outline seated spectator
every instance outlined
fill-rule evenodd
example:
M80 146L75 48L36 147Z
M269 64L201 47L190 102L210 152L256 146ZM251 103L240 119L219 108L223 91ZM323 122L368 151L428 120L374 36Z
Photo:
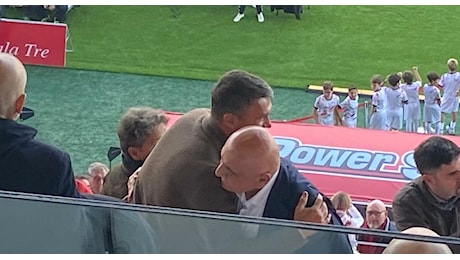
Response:
M332 204L334 207L338 215L341 219L343 224L350 227L359 228L363 225L364 219L359 211L352 203L350 196L345 192L339 190L331 199ZM357 251L357 243L355 234L348 234L353 250Z
M336 213L329 199L321 194L314 185L304 178L290 162L279 157L279 148L274 139L266 129L258 126L247 126L239 129L228 138L222 149L220 163L216 169L215 174L220 178L222 187L228 191L235 192L239 199L238 210L240 215L304 221L316 223L342 225L340 218ZM318 253L352 253L348 237L342 233L333 233L329 238L328 243L324 242L322 246L317 248ZM254 224L245 224L243 228L248 237L254 237L265 234L263 230L259 230L259 226ZM304 201L299 208L299 199ZM302 253L302 248L297 252Z
M379 200L372 200L366 208L366 216L365 221L362 228L366 228L382 230L389 231L398 231L395 226L393 222L390 221L387 210L383 202ZM359 253L368 254L381 254L385 248L387 244L391 241L390 237L377 236L369 235L368 234L364 235L361 234L357 236L358 244L358 249ZM365 242L379 244L381 245L369 245Z
M91 194L93 194L92 189L91 191L89 177L86 175L77 175L79 176L75 176L75 182L77 189L80 193Z
M26 95L25 91L27 79L27 74L24 66L17 58L12 55L4 53L0 53L0 167L1 171L0 178L0 190L12 191L70 197L81 197L76 188L71 163L70 156L65 152L57 148L34 139L37 133L36 129L16 122L23 108L26 99Z
M101 194L102 192L103 185L104 179L108 172L109 172L109 168L104 164L100 162L94 162L89 166L88 171L90 186L91 189L94 194Z
M103 189L103 194L122 199L128 195L128 180L133 173L143 164L150 152L156 145L159 140L166 131L168 119L164 112L148 107L133 107L128 109L122 117L118 127L118 136L122 152L122 162L111 170L105 178Z
M414 151L414 160L418 170L421 175L404 186L401 189L396 195L393 201L393 216L398 229L403 230L412 227L427 227L442 236L460 237L460 191L459 187L460 179L460 148L455 142L440 136L432 136L419 144ZM460 253L460 245L451 244L450 247L454 254Z
M68 9L68 5L23 5L24 16L24 20L29 20L47 22L58 22L63 23L65 22Z
M394 238L390 243L387 248L383 252L383 254L453 254L448 245L440 243L425 242L412 240L400 239ZM437 233L429 229L422 227L413 227L405 230L400 233L429 236L438 237L440 236Z

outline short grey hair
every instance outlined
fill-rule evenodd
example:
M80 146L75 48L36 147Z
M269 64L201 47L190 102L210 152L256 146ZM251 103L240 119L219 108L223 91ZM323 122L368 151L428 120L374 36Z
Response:
M104 176L109 172L109 168L103 163L99 162L94 162L92 163L91 163L88 169L88 173L91 177L92 172L100 169L104 171Z
M117 131L120 143L121 149L126 155L129 147L140 147L154 131L158 125L162 124L167 124L168 118L163 111L151 108L152 107L130 107L122 117L118 127L118 131Z

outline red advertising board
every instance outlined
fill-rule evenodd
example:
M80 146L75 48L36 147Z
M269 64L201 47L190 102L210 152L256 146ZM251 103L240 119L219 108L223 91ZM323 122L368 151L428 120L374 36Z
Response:
M354 201L367 202L374 199L379 199L389 205L398 191L404 184L419 176L413 157L413 149L429 136L425 134L371 130L359 128L354 129L343 127L332 127L309 124L288 123L274 121L269 131L274 137L280 148L280 156L292 162L300 172L306 176L320 191L327 195L331 196L338 191L344 191L350 194ZM179 118L180 114L174 113L168 113L171 125ZM455 136L443 136L459 144L460 138Z
M7 19L0 19L0 52L9 53L14 55L25 64L65 67L66 43L67 24L26 21Z

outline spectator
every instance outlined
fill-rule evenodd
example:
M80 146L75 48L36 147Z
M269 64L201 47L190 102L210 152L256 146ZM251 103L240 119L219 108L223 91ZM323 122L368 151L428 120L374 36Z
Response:
M63 23L65 22L68 9L68 5L23 5L24 15L24 20L29 20L47 22L58 22Z
M383 254L452 254L452 252L446 244L438 243L425 242L406 239L393 239L388 246L383 252ZM435 237L439 237L439 235L431 230L423 227L412 227L401 232L401 233L419 235L430 236Z
M228 139L222 149L220 163L215 172L216 176L220 178L222 187L231 192L235 192L239 198L239 215L294 220L326 224L342 225L340 218L336 213L330 200L321 194L314 185L304 178L290 162L279 157L279 147L269 132L258 126L249 126L240 129L232 134ZM324 244L318 247L318 251L313 253L352 253L350 243L346 235L342 233L335 233L326 241L320 241ZM244 224L243 229L249 238L264 235L264 230L259 230L259 226L255 224ZM299 206L298 199L305 199L304 204ZM301 214L295 211L302 209Z
M425 227L430 229L442 236L447 236L460 237L460 156L460 148L453 142L445 138L438 136L433 136L420 143L415 150L413 155L417 168L421 175L419 177L405 185L398 193L393 201L393 215L396 225L399 230L404 230L411 227ZM454 253L460 253L460 246L451 244L451 248Z
M166 130L168 119L162 111L154 109L150 107L130 107L122 117L117 132L122 152L122 162L111 170L105 178L102 193L106 195L122 199L128 194L128 180L133 173L143 164L145 160Z
M457 70L458 62L455 58L450 58L447 62L448 72L443 74L440 79L438 85L443 91L442 99L441 104L441 131L443 134L444 128L445 114L450 112L451 116L451 120L450 124L446 128L449 135L455 135L456 122L459 103L460 74Z
M69 155L65 152L57 148L33 139L38 132L33 128L16 122L23 108L26 97L25 90L27 78L27 74L23 65L17 58L10 54L0 53L0 167L1 171L0 180L0 190L12 191L71 197L80 197L75 185L74 176Z
M109 168L104 164L100 162L94 162L89 166L88 171L90 186L91 189L94 194L101 194L104 180L105 177L109 171Z
M398 231L395 226L388 217L388 213L386 208L383 202L379 200L372 200L366 208L366 216L365 221L362 228L366 228L382 230L387 231ZM390 237L377 236L369 235L368 234L364 235L361 234L357 236L358 244L358 252L365 254L381 254L385 248L387 244L391 241ZM376 243L376 245L367 244L368 242L372 243Z
M363 224L364 220L361 214L357 208L353 205L350 196L346 192L340 191L333 195L331 199L332 204L341 220L343 225L356 228L360 228ZM357 242L355 234L349 234L349 239L351 244L354 251L357 251Z
M239 5L238 8L238 14L234 17L233 21L235 22L239 22L245 15L244 14L246 6L247 5ZM257 5L255 6L257 13L257 18L260 23L264 22L264 17L262 7L261 5Z
M224 190L220 185L219 179L213 174L220 160L220 151L225 141L230 134L242 127L250 125L257 125L270 128L271 124L269 117L272 105L271 100L273 92L270 86L260 78L256 76L241 70L233 70L224 74L218 82L212 92L211 109L195 109L180 117L172 127L165 133L144 163L135 186L134 195L134 203L151 205L218 212L237 213L237 198L235 194Z

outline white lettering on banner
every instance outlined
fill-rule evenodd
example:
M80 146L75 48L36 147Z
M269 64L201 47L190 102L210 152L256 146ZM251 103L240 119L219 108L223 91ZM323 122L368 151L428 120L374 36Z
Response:
M25 49L25 56L28 57L39 58L46 59L50 53L50 50L45 48L39 48L37 44L31 43L27 43L24 45ZM13 45L8 41L4 43L0 43L0 52L11 54L15 56L18 56L20 51L20 47L15 45Z
M38 48L38 45L36 44L29 43L24 46L27 48L25 56L28 57L34 57L47 58L47 57L49 53L49 49L44 49Z
M19 54L19 46L10 45L12 44L8 41L0 45L0 52L7 53L16 56Z
M307 145L303 144L296 138L284 137L274 137L280 149L280 156L290 161L295 165L299 166L299 170L318 170L318 167L324 168L326 172L332 169L341 169L351 171L356 175L362 175L362 174L385 178L382 174L390 174L390 179L405 179L411 180L419 176L413 157L413 151L409 151L400 156L396 153L377 151L373 151L362 149L354 149L335 147L331 147L315 145ZM386 167L397 166L395 170L391 170Z

